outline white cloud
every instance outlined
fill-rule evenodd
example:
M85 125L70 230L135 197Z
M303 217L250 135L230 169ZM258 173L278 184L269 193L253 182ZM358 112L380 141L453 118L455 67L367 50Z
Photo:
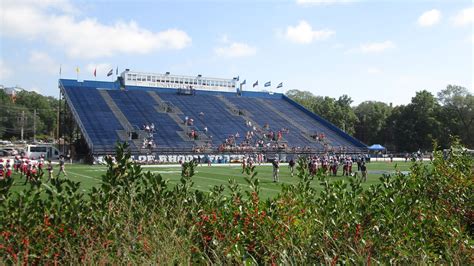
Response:
M396 47L394 43L391 41L385 41L383 42L377 42L362 44L360 46L357 50L363 53L380 53L385 51L389 49L392 49Z
M95 58L111 56L118 53L139 54L146 54L154 51L170 49L183 49L191 44L191 38L184 31L177 29L169 29L159 32L155 32L142 28L133 20L128 22L120 21L110 25L103 24L94 18L77 19L71 14L65 11L68 7L66 0L61 1L47 0L54 3L56 9L46 8L52 6L40 1L28 3L7 0L3 7L2 14L2 35L31 39L43 39L65 50L66 54L75 58ZM62 8L56 8L59 3L64 3Z
M470 7L462 10L455 16L454 16L452 20L454 25L457 26L463 26L474 23L474 7Z
M436 9L432 9L432 10L424 12L418 19L418 25L422 26L423 27L427 27L432 26L436 24L440 21L441 17L441 13L440 11Z
M3 81L9 78L12 74L12 70L6 65L4 61L0 58L0 81Z
M335 32L331 30L325 29L321 30L313 31L312 27L307 21L301 20L298 25L294 26L288 26L285 35L287 39L293 42L301 44L308 44L314 41L325 40L335 34Z
M243 57L252 56L256 54L257 50L256 48L245 43L233 42L232 43L226 44L226 45L215 48L215 51L216 55L224 57ZM228 40L225 42L229 42Z
M296 0L296 3L299 5L322 5L339 4L348 3L357 2L357 0Z
M47 54L43 52L35 51L30 52L29 65L39 71L51 74L55 74L59 73L59 64Z
M370 67L367 69L367 73L372 74L378 74L382 72L379 68L374 67Z
M88 75L89 73L92 77L95 69L96 71L96 75L99 76L106 76L109 71L114 68L108 63L89 63L85 68L85 69L87 72Z

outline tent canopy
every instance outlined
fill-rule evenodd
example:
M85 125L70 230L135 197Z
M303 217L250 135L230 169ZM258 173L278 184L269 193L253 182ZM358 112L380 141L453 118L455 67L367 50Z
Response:
M376 151L381 150L385 150L386 148L379 144L373 144L373 145L368 147L369 150L374 150Z

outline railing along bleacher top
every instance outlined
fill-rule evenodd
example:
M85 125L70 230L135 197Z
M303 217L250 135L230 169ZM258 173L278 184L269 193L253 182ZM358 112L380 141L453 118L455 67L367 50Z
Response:
M237 81L236 79L227 79L203 77L201 75L195 76L173 75L168 73L164 74L125 71L121 74L126 86L138 86L162 88L188 89L192 87L193 89L202 90L214 91L235 92Z

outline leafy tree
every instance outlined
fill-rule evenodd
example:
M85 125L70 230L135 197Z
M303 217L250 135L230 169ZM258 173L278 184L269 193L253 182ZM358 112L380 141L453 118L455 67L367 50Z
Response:
M443 123L443 132L446 140L447 134L458 135L464 144L470 147L474 147L474 140L473 136L474 132L474 95L465 88L460 86L452 85L448 85L446 89L438 93L438 99L442 106L440 117L440 119Z
M2 110L0 117L0 138L6 138L19 137L21 126L23 123L25 138L32 137L33 131L33 121L35 121L36 133L41 134L52 135L56 126L56 112L58 104L58 100L52 97L45 97L35 92L21 91L17 93L15 103L12 102L11 97L2 90L0 93L0 107ZM35 120L34 116L34 110L38 111ZM23 116L24 121L20 120Z
M391 130L392 140L398 151L415 151L419 149L424 150L428 150L432 147L432 142L439 137L441 129L441 125L438 118L440 107L436 98L429 92L425 90L416 93L416 96L412 98L411 103L406 106L402 106L388 118L390 124L386 126Z
M294 90L296 89L287 91L286 95L290 98L307 108L311 110L313 109L313 105L315 104L316 96L311 93L311 92L306 91Z
M361 103L356 107L354 108L354 112L358 119L359 123L356 124L355 129L355 137L367 144L380 143L384 144L385 140L385 135L382 130L393 108L386 104L387 103L372 101L366 101Z

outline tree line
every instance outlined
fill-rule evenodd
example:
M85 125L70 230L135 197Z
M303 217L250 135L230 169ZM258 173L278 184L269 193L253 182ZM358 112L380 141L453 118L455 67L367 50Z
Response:
M21 131L23 127L23 140L33 139L33 134L36 133L36 139L49 140L53 140L57 127L57 111L59 100L53 97L47 97L35 92L23 90L17 92L15 96L7 94L4 90L0 90L0 139L20 140L21 136Z
M413 152L419 150L425 151L430 150L435 139L441 147L447 147L452 136L458 136L465 147L474 148L474 95L464 87L449 84L446 89L439 92L436 96L426 90L418 91L409 104L394 106L383 102L373 101L365 101L356 106L351 106L353 100L347 95L342 95L338 99L326 96L317 96L308 91L290 90L285 94L289 97L355 137L364 143L369 145L377 143L381 144L391 151L398 152Z

